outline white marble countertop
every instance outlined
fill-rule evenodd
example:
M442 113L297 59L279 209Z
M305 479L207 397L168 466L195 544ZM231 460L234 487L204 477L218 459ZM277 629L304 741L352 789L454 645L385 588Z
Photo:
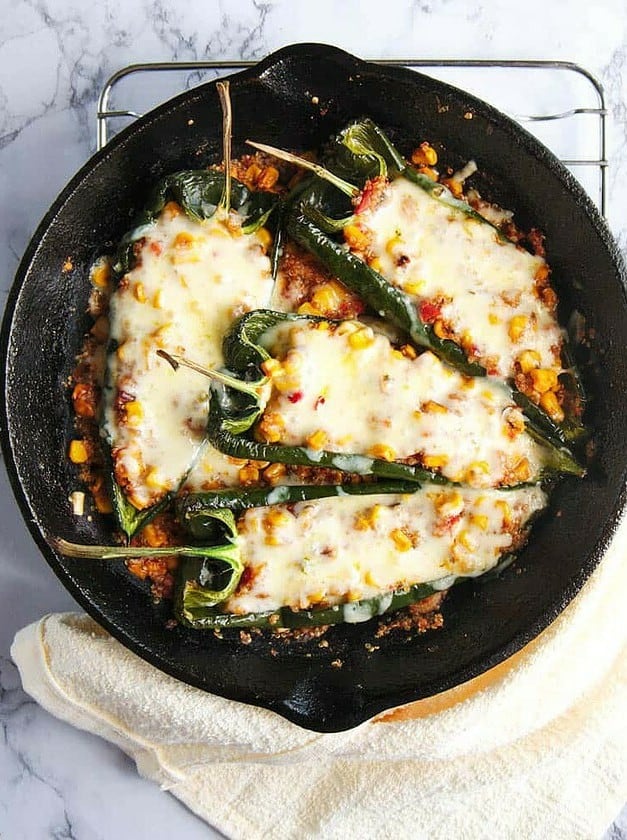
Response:
M622 0L554 2L531 0L515 11L507 0L468 3L463 0L356 0L307 2L303 0L189 0L105 0L90 4L75 0L0 0L0 193L3 197L0 224L1 309L19 260L39 220L60 189L95 149L94 115L97 96L105 79L119 67L139 61L258 58L285 44L302 41L330 42L364 57L479 58L548 58L577 61L595 74L605 86L610 111L608 221L623 248L627 248L627 194L622 186L627 174L627 10ZM0 469L0 836L3 840L151 838L196 838L218 836L170 796L138 776L131 761L112 746L49 717L23 693L7 651L16 630L47 612L74 608L72 600L43 561L20 519L4 470ZM614 840L627 836L627 808L606 836Z

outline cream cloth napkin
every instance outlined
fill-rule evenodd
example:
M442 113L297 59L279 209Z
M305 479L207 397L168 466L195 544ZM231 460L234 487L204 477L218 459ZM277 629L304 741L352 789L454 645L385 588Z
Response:
M306 731L268 711L209 695L163 674L122 647L89 618L79 614L50 615L18 632L11 650L26 691L53 715L115 743L136 761L139 772L171 792L201 817L231 838L320 838L331 839L400 838L567 840L600 838L627 798L627 623L625 619L627 526L624 522L599 568L578 597L552 626L512 659L487 674L442 695L386 713L346 733L322 735Z

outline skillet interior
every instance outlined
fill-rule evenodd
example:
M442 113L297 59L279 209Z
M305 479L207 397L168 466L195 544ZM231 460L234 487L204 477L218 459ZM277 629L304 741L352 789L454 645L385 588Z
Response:
M534 224L547 233L548 259L565 305L582 311L595 331L590 379L594 402L589 413L599 451L599 469L583 481L565 480L553 495L552 514L539 523L517 565L497 580L459 586L446 601L444 630L407 640L390 637L376 642L381 648L369 653L364 644L372 640L372 624L336 627L329 633L329 649L315 643L274 646L279 654L271 657L266 640L247 645L177 628L165 630L166 607L155 609L143 587L130 580L120 564L100 565L56 556L44 541L44 533L90 542L108 541L111 530L105 517L75 521L67 500L77 481L65 454L72 427L69 403L63 387L87 324L88 267L103 245L121 236L156 178L178 169L204 166L220 157L220 111L214 85L206 85L179 96L124 131L80 171L48 212L24 256L6 309L1 346L6 402L1 441L16 496L32 533L54 571L82 606L124 644L167 673L211 692L270 708L300 725L319 731L344 730L391 706L437 693L479 674L509 656L540 632L571 600L602 555L623 504L627 438L624 417L627 365L623 351L627 322L623 265L614 243L587 196L549 152L516 125L470 95L412 72L368 65L334 48L315 45L288 47L231 80L237 154L246 136L285 147L315 148L349 119L367 114L388 129L404 150L423 138L442 144L447 163L475 158L487 178L483 188L504 207L513 208L522 226ZM69 255L75 268L65 274L61 269ZM338 657L344 664L339 670L329 664Z

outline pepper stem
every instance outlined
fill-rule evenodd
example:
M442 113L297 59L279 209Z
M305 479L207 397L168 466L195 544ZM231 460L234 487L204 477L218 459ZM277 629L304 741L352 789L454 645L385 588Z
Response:
M220 205L224 210L227 217L230 211L231 189L231 154L232 132L232 114L230 94L228 81L220 81L216 83L221 105L223 121L222 120L223 134L223 156L225 180L224 181L224 190L220 201Z
M246 140L247 144L261 151L313 172L322 179L327 181L347 195L352 198L356 198L361 194L361 190L356 186L349 183L320 165L286 151L264 144L255 142L250 140Z
M180 547L154 548L148 547L114 546L84 545L76 544L60 538L54 538L50 541L55 549L65 556L104 560L128 558L138 558L152 556L177 554L181 551Z
M170 354L163 350L159 349L156 354L167 361L176 372L181 365L213 380L221 383L240 392L248 394L257 399L261 396L262 388L266 385L268 381L267 377L257 381L248 383L224 372L212 368L208 368L184 357L174 354Z
M74 543L61 538L51 538L50 542L53 548L63 555L69 557L102 560L110 560L161 556L184 555L202 557L210 559L223 559L227 562L234 550L233 542L223 546L174 546L158 547L136 546L115 546L87 545Z

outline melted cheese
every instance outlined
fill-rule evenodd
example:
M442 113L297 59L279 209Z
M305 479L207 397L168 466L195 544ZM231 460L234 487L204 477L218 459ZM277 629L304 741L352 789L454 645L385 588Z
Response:
M525 432L524 416L503 387L491 379L463 377L428 351L413 359L394 349L387 338L356 322L345 322L336 330L306 322L297 326L283 325L265 340L283 360L272 380L274 388L258 430L262 437L278 427L282 444L309 446L315 458L315 449L397 460L417 456L418 461L451 479L479 487L521 483L540 474L545 450Z
M421 583L439 581L444 588L456 577L475 577L494 567L502 556L519 545L525 524L531 515L545 506L546 496L539 487L529 487L508 492L446 489L429 486L407 496L342 497L245 511L238 524L239 542L245 562L250 571L237 593L225 605L225 612L244 613L276 609L284 605L299 609L361 600Z
M137 265L122 279L110 302L110 336L117 344L117 350L110 354L104 413L104 429L111 444L117 480L138 508L149 506L166 492L175 488L196 457L197 461L186 483L190 490L237 482L239 463L207 445L199 452L206 428L208 404L208 384L200 375L182 368L175 372L156 353L158 348L187 356L205 366L220 366L223 361L221 349L223 334L237 315L268 304L272 287L270 263L256 235L242 235L238 227L239 218L232 214L228 224L216 216L204 222L195 222L184 214L165 210L146 232L138 254Z
M419 305L421 301L445 298L440 314L444 323L451 328L458 341L494 374L508 378L514 374L516 357L525 349L535 350L540 356L540 367L560 370L561 331L552 313L536 295L535 275L546 267L545 261L510 243L501 241L492 227L451 208L433 198L418 186L401 177L389 184L380 204L358 216L359 225L369 236L368 256L376 259L375 267L389 282L405 291ZM510 336L510 322L516 316L526 319L524 329L515 341Z

